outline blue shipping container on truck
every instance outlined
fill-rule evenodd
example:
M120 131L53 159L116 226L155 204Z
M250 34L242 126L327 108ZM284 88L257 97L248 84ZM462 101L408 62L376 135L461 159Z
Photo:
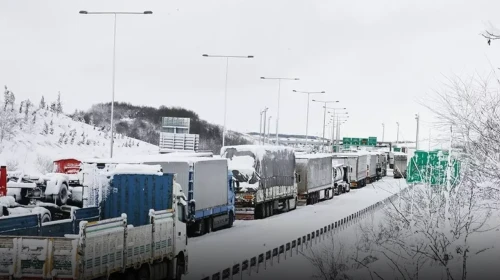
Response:
M149 209L159 210L172 209L173 181L173 174L166 174L159 176L128 174L115 174L110 183L109 195L101 202L101 220L120 217L122 213L126 213L128 223L138 227L149 223Z

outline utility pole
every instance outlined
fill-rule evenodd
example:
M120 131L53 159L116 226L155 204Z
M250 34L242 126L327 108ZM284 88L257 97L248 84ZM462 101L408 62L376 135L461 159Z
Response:
M418 112L416 115L415 113L415 118L417 123L416 132L416 150L420 149L419 148L419 122L420 118Z

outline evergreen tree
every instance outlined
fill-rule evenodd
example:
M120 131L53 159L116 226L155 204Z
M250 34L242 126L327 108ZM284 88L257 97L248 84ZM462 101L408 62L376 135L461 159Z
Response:
M39 105L40 110L41 109L45 109L46 105L43 94Z
M52 102L50 106L50 111L52 112L56 112L56 103L54 102Z
M36 124L36 118L37 114L35 114L37 113L33 114L33 118L32 123L35 124Z
M8 86L5 86L4 95L4 111L6 111L7 107L10 103L10 92L7 87Z
M42 135L47 135L49 132L49 126L45 121L44 126L44 127L42 131Z
M50 123L50 128L49 133L52 135L54 132L53 123L52 119Z
M62 105L60 96L60 92L59 91L58 96L55 109L58 116L61 113L63 113Z
M10 98L11 110L13 113L14 109L15 97L14 93L10 91Z
M20 114L21 114L23 110L23 106L24 102L23 100L20 104L19 113Z
M28 98L25 102L25 120L27 121L29 116L29 112L30 108L32 105L31 101Z

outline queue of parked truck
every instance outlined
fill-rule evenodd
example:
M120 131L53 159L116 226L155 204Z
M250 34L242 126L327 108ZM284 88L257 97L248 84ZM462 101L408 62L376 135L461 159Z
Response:
M242 145L222 147L221 154L182 152L119 158L73 158L59 159L54 162L54 173L35 176L7 171L4 166L0 172L0 205L2 209L0 220L0 253L2 257L0 264L0 278L61 279L95 279L105 277L135 279L180 279L188 270L188 237L202 235L211 231L232 227L235 219L245 220L262 219L284 212L293 211L297 206L315 204L378 180L387 175L388 164L392 156L394 160L394 178L404 177L406 173L405 155L378 151L354 151L335 153L304 154L288 147Z

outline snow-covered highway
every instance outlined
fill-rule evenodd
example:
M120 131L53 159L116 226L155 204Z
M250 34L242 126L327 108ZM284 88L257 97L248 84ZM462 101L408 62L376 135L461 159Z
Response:
M189 273L186 278L189 279L198 280L245 260L266 252L331 223L382 200L408 186L404 180L391 178L392 173L388 176L379 181L360 189L352 189L350 193L346 193L335 197L331 200L322 202L314 205L300 207L293 211L261 220L245 221L236 221L232 228L211 233L200 237L189 239Z

